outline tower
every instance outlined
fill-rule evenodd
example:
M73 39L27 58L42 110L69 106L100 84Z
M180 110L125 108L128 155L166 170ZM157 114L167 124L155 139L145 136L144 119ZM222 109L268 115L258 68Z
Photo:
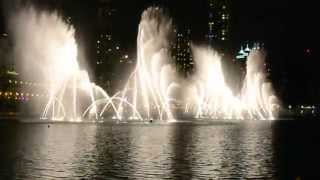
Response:
M117 14L117 10L113 4L110 1L100 0L98 5L97 14L98 32L96 40L96 58L95 67L96 78L99 85L106 89L112 88L112 82L117 79L116 74L113 70L114 70L116 65L119 61L120 57L120 43L116 39L114 34L115 30L113 26L113 22L115 21L115 17Z
M191 51L191 32L190 28L188 28L184 31L175 29L174 31L175 35L175 42L173 46L173 55L174 61L176 65L176 70L181 74L186 77L193 72L193 59Z
M225 46L230 37L230 4L229 0L208 0L208 30L207 37L209 44L210 45L215 47L217 46L221 47Z

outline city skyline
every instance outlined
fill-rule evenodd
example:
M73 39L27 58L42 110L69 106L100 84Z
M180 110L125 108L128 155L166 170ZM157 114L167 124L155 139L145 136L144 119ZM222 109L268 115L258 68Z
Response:
M252 1L245 1L241 3L235 2L231 3L231 13L230 48L227 49L234 59L240 47L247 43L259 42L264 44L268 55L268 61L272 70L270 77L274 83L275 88L279 90L285 102L294 103L298 103L301 101L307 103L316 103L314 96L319 97L319 88L316 77L317 57L314 40L312 37L314 29L310 28L312 19L316 17L312 15L313 11L308 12L303 9L312 5L311 4L300 7L296 4L291 4L285 0L278 3L272 2L263 2L262 4ZM112 26L116 27L117 34L114 35L114 39L121 45L121 49L126 51L124 55L129 55L133 59L136 57L130 55L135 54L135 37L137 33L137 25L140 18L140 12L146 7L152 5L158 5L164 8L179 28L189 27L191 31L190 39L192 43L201 44L207 44L206 36L208 31L208 13L207 9L208 1L182 3L182 1L164 1L152 1L130 2L125 6L119 6L124 2L105 1L109 3L114 3L114 7L121 7L115 12L119 15ZM44 1L32 1L42 7L59 10L66 18L71 16L71 23L76 29L76 38L83 54L82 61L88 61L91 69L95 69L97 54L96 45L99 34L98 25L94 25L99 9L99 5L98 1L90 2L80 1L76 5L70 2L54 1L42 2ZM1 8L2 12L1 29L6 32L4 15L7 10ZM295 19L300 20L304 19L303 24L293 29ZM301 13L295 15L294 11L301 8ZM82 13L83 9L88 9L87 14ZM8 7L7 3L3 2L2 7ZM289 43L293 39L297 41L294 43ZM306 61L301 61L298 59L309 59ZM297 37L297 33L304 34ZM307 99L304 94L310 95ZM307 88L298 88L302 86Z
M319 70L320 64L317 46L317 2L280 0L243 0L239 1L225 0L0 0L0 179L197 179L319 179L318 164L319 149L320 87Z

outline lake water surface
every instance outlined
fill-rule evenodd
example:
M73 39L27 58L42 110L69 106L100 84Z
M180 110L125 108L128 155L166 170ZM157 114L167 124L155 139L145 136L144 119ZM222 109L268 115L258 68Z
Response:
M205 125L183 123L164 125L151 124L147 125L74 124L58 123L49 125L44 123L0 123L0 179L133 179L228 179L232 178L241 179L294 179L309 176L317 176L319 164L317 166L319 149L319 133L314 119L308 123L301 121L257 121L233 123L216 123Z

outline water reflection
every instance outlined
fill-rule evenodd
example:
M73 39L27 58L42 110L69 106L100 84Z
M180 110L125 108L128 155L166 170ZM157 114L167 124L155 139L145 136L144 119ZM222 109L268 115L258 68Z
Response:
M194 131L195 126L189 125L178 125L180 124L173 126L169 129L171 130L170 135L170 148L172 152L170 158L170 163L169 163L171 167L170 173L170 177L177 179L189 179L193 177L192 166L193 163L195 158L196 158L193 150L197 136L198 136L196 131Z
M2 131L10 134L11 140L0 139L1 147L6 147L1 150L1 172L0 177L13 177L22 179L47 178L61 178L65 177L75 179L101 179L110 178L119 179L123 178L144 179L182 179L235 178L274 178L276 173L272 140L272 128L270 123L235 123L233 124L197 125L186 124L168 125L115 125L91 124L54 124L49 128L44 124L19 124L12 127L10 131Z
M96 170L89 179L102 179L107 177L110 178L118 178L129 177L131 176L130 169L132 169L132 165L130 161L130 157L129 157L131 146L131 142L129 138L131 133L131 129L130 126L106 126L102 125L97 128L95 139L95 151L93 152L96 156Z
M92 152L94 148L95 142L92 136L93 132L97 129L95 125L87 125L84 127L73 124L63 125L65 124L55 124L47 128L47 125L31 125L23 125L24 129L17 140L18 144L17 150L19 150L22 156L20 160L21 165L17 167L16 171L18 175L23 175L29 178L51 178L74 177L84 177L92 171L91 166L94 161Z

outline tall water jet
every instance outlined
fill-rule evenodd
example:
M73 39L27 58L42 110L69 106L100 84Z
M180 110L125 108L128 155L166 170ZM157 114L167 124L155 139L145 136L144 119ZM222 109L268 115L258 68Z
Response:
M175 117L187 115L187 117L215 119L275 119L279 107L277 99L268 80L264 71L264 55L259 51L252 51L247 60L247 72L241 90L233 92L226 82L219 54L212 49L193 46L193 55L197 71L192 78L182 80L178 78L170 56L170 38L172 31L172 20L163 13L162 8L152 7L145 10L142 14L137 37L137 57L136 66L125 84L123 89L111 96L100 87L91 82L88 73L79 65L77 57L78 50L74 34L74 28L70 25L65 23L57 13L51 13L44 11L37 11L33 8L21 9L11 20L12 31L15 45L14 54L24 78L40 82L48 95L47 102L42 104L43 110L41 118L46 120L81 121L86 120L99 121L105 119L114 119L120 121L134 120L143 121L162 120L166 122L175 121Z
M276 117L279 108L278 101L272 89L271 83L267 81L264 69L264 57L262 51L252 51L249 56L247 62L247 72L241 89L236 93L233 92L226 82L221 64L221 56L213 50L209 48L202 48L194 46L193 49L193 53L196 64L197 70L194 81L189 86L187 93L187 96L192 97L186 102L188 105L186 111L193 113L196 118L225 119L273 119Z
M135 70L129 79L127 85L124 89L123 93L123 97L130 98L134 109L140 112L140 116L144 119L164 119L174 120L168 103L167 88L171 82L168 75L172 72L168 61L170 58L168 54L170 49L169 42L169 38L171 31L171 20L166 16L165 16L160 8L151 7L143 12L139 26L137 41L137 62ZM132 111L131 119L136 119L137 117L136 111ZM133 89L130 92L129 89Z
M265 69L265 55L263 51L259 50L254 50L250 52L250 53L247 59L246 65L246 75L244 83L241 94L241 100L245 105L247 109L248 114L250 118L261 119L274 119L278 115L279 107L279 101L274 93L271 83L267 81Z
M59 120L81 120L80 113L83 109L82 105L94 100L98 96L104 96L95 92L96 85L90 82L88 74L85 70L80 69L80 66L77 60L78 51L76 41L74 37L74 28L70 25L66 24L56 12L39 11L32 7L20 9L11 19L11 27L14 40L14 55L20 71L24 80L32 80L40 83L39 88L43 88L48 97L47 103L43 104L43 109L42 119Z
M98 115L103 118L108 111L108 107L114 106L113 108L116 113L113 118L120 120L138 120L145 121L160 120L173 121L174 119L170 107L170 98L168 93L168 89L173 82L175 75L172 67L169 63L170 58L169 54L170 50L170 46L169 41L172 29L172 21L166 16L165 16L162 9L155 7L150 7L143 12L139 26L137 41L137 58L136 67L128 79L123 89L110 98L102 99L95 102L97 106L104 105ZM91 106L85 111L84 116L89 112L92 107Z

